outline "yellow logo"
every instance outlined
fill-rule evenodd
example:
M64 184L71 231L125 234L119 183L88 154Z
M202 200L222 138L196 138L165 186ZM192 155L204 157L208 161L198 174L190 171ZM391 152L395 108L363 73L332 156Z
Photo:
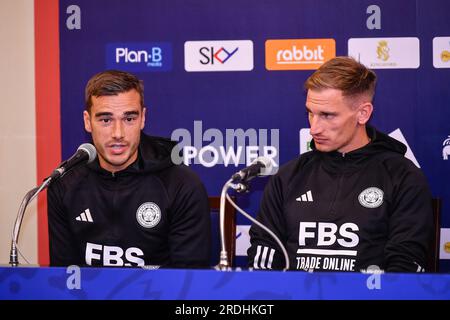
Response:
M446 50L444 50L441 54L441 60L444 62L448 62L450 59L450 52Z
M450 242L446 242L444 245L444 250L446 253L450 253Z
M377 58L382 60L383 61L387 61L389 58L389 50L388 44L386 40L382 40L378 42L377 53Z

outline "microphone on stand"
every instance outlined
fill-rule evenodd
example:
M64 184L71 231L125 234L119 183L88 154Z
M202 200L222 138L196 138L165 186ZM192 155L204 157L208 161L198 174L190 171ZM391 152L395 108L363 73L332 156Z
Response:
M95 148L92 144L88 143L83 143L85 144L80 145L77 150L75 154L67 160L63 161L59 166L59 167L54 170L50 176L50 178L55 179L63 176L66 172L75 167L84 163L90 163L96 159L97 153Z
M265 157L259 157L253 161L249 166L241 170L234 174L231 178L233 182L246 182L252 179L257 176L262 176L269 175L272 169L272 164L271 160Z
M225 244L225 199L227 198L234 207L234 204L228 196L227 191L230 187L240 192L248 190L248 182L256 176L265 176L270 174L272 170L272 161L265 157L258 157L247 167L234 174L225 184L222 189L220 201L220 209L219 213L220 219L220 233L221 247L220 258L218 268L221 270L226 270L230 267Z
M41 185L32 189L25 195L19 208L18 214L15 221L12 234L12 238L10 254L10 262L11 266L18 266L18 251L17 247L18 239L22 222L26 208L31 201L55 179L60 178L67 172L77 166L89 163L96 159L97 153L95 148L92 144L87 143L80 145L75 154L67 160L62 162L52 173L49 177L47 177Z

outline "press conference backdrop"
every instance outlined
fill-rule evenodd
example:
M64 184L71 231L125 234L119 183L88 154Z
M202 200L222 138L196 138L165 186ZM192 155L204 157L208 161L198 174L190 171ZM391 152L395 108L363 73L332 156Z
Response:
M180 142L184 150L186 163L196 171L204 182L210 195L219 195L223 184L235 171L252 161L257 155L266 155L280 165L308 150L309 135L307 118L304 106L306 96L302 86L307 77L325 61L337 55L351 55L376 71L379 79L371 124L409 145L408 155L426 174L434 197L442 197L441 271L450 271L450 222L450 45L450 2L446 0L399 0L395 1L333 0L243 0L216 1L184 0L95 0L61 0L59 9L60 39L61 116L62 158L68 158L81 143L90 140L84 130L82 118L85 84L93 74L106 69L120 69L135 73L145 83L145 103L148 108L147 121L144 131L149 134L169 137ZM267 182L267 178L254 180L251 193L238 197L237 201L247 211L256 214L263 188ZM238 216L238 264L243 264L248 243L248 220Z

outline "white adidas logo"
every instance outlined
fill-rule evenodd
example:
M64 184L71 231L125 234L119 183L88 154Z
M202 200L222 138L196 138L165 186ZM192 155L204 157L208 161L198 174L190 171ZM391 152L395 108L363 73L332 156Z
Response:
M307 191L304 195L303 193L300 197L296 198L296 201L301 202L313 202L313 199L311 190Z
M87 209L78 216L76 218L77 221L91 222L92 224L93 220L89 209Z

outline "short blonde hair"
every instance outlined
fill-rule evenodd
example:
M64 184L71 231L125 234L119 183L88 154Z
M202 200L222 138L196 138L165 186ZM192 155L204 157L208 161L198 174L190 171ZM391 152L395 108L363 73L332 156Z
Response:
M375 73L362 64L350 57L338 56L326 62L307 79L304 86L306 90L313 90L334 89L341 90L344 97L349 97L365 95L372 101L375 92L376 80L377 78Z

